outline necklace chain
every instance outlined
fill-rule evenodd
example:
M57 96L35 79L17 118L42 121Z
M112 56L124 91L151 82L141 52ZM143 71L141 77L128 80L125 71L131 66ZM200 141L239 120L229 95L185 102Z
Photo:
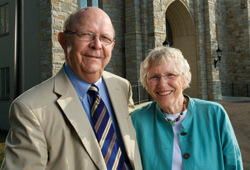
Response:
M178 122L183 114L183 113L186 108L186 100L184 96L183 106L182 110L179 116L174 120L168 119L166 116L166 119L173 125L171 126L175 126L175 123Z

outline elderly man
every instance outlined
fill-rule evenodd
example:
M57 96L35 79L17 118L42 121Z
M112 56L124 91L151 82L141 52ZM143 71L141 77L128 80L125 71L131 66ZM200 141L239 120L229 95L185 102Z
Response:
M93 170L97 169L101 170L122 169L142 169L135 133L129 114L134 108L132 97L131 87L128 81L103 70L110 60L113 47L114 47L114 30L110 19L106 13L98 8L90 7L82 9L75 13L69 16L64 26L64 32L59 33L58 40L64 51L66 58L66 62L58 74L47 81L29 90L16 99L13 103L10 110L10 122L11 128L6 141L5 158L2 167L3 170L25 169L30 170Z

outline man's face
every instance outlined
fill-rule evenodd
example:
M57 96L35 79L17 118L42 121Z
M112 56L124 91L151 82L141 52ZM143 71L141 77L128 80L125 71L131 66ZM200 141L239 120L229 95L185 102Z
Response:
M68 34L66 40L66 49L64 49L65 53L67 57L67 63L72 70L81 78L87 82L93 83L99 79L100 78L105 67L111 59L112 50L114 46L114 42L109 45L103 45L100 41L98 36L96 36L94 40L90 42L81 39L75 34ZM90 32L96 35L106 36L113 38L114 34L113 28L110 20L108 16L104 12L99 9L94 8L89 10L83 14L80 18L76 18L73 23L70 31L83 33L84 32ZM93 82L90 78L95 78Z

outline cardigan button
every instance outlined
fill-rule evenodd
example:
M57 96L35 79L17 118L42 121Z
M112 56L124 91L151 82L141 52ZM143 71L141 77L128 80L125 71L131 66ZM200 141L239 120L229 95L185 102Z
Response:
M191 156L187 153L185 153L183 156L184 159L187 159Z
M182 132L181 135L183 136L187 135L187 132Z

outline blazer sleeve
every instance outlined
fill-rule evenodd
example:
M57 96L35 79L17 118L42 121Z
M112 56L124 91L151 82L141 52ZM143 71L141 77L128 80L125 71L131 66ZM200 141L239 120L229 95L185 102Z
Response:
M10 109L10 116L9 118L11 127L8 135L6 139L5 158L2 165L2 170L16 170L20 169L24 170L28 170L32 169L37 170L43 170L45 169L48 158L46 140L43 131L37 118L29 107L25 103L20 100L15 100Z
M224 164L225 170L233 169L242 170L243 170L243 166L242 159L239 146L237 140L232 126L228 116L226 112L222 107L221 109L222 115L221 134L221 140L222 148L224 159Z

